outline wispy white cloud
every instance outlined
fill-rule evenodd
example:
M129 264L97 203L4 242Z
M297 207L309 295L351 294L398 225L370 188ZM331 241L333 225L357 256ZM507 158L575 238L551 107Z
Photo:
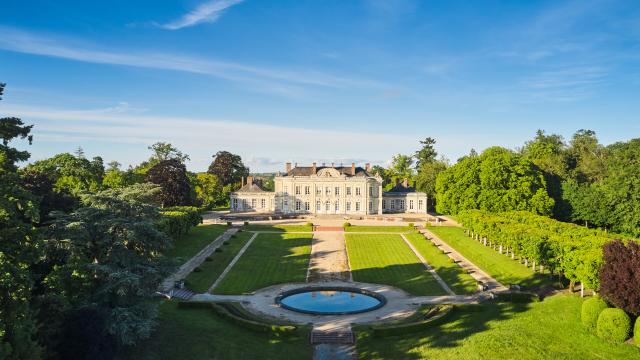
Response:
M169 30L176 30L192 26L203 23L215 23L226 9L242 2L244 0L214 0L212 1L208 1L200 5L177 19L164 24L159 24L159 27Z
M91 63L117 65L156 69L176 71L207 75L242 84L251 89L290 97L297 97L304 93L302 87L355 88L381 89L387 86L376 81L339 76L313 70L303 70L299 71L257 66L234 62L149 51L131 51L102 49L96 45L74 39L46 36L23 31L14 28L0 26L0 49L16 52L60 58Z

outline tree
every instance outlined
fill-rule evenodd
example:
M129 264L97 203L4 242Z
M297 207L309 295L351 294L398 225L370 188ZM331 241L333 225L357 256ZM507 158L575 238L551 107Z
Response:
M63 315L68 319L61 330L63 334L78 334L78 327L85 330L82 339L88 348L78 349L83 343L67 344L75 340L62 337L61 347L72 346L79 352L73 357L86 358L95 351L95 347L112 343L118 346L135 344L139 340L149 336L153 327L157 303L150 299L169 269L160 256L170 245L170 239L156 228L155 224L160 218L157 206L147 203L161 191L158 187L142 184L122 189L107 190L82 196L82 207L67 215L60 215L50 228L50 238L47 242L48 251L63 253L54 257L61 260L47 276L45 283L49 294L62 295L69 305ZM83 314L94 316L94 321L86 322L81 319Z
M600 272L600 286L601 294L607 301L631 314L640 315L640 244L635 241L628 241L626 244L619 240L609 242L603 248L604 264Z
M417 171L425 164L430 163L435 161L438 154L437 153L434 146L436 143L435 139L431 138L432 137L428 137L424 139L426 140L419 141L422 146L420 150L416 151L414 157L416 160L415 167Z
M199 204L207 208L210 208L219 203L223 202L221 198L223 188L221 183L218 180L216 176L208 173L200 173L196 175L196 187L195 185L196 198Z
M497 212L513 210L524 210L533 212L538 214L549 215L553 207L554 201L549 197L544 176L536 166L521 156L509 150L498 147L493 147L486 150L478 157L467 157L439 174L436 181L437 212L455 214L461 211L471 209L479 209Z
M411 178L413 175L413 169L412 167L413 163L413 159L407 155L398 154L392 157L392 162L389 169L393 177L400 178Z
M575 163L574 176L579 182L594 182L602 179L605 174L605 164L606 150L599 142L594 131L590 130L581 129L574 134L570 143L569 151Z
M176 159L170 159L161 161L149 169L146 175L147 181L160 186L162 190L159 196L163 207L186 205L191 205L191 188L185 165Z
M149 161L152 166L162 161L169 160L177 160L182 163L189 159L188 155L183 153L169 143L163 142L157 142L147 148L150 150L152 150L153 154Z
M51 220L50 213L54 211L59 211L68 212L74 209L77 205L78 200L65 190L55 191L54 184L50 177L43 173L31 170L25 170L20 172L22 186L37 200L39 212L39 223L42 224Z
M16 164L29 158L29 152L19 151L8 144L16 138L25 139L31 144L32 138L30 134L32 126L25 126L19 118L11 117L9 118L0 118L0 136L2 140L0 147L0 358L10 358L21 359L40 358L40 349L34 338L36 328L33 311L30 305L33 278L28 268L40 257L40 241L31 224L39 221L39 212L34 197L22 187ZM5 84L0 84L0 100L3 93Z
M51 179L54 184L54 190L61 192L67 192L77 196L81 193L89 191L96 191L101 188L104 175L104 166L101 157L94 157L91 161L83 157L78 157L68 153L63 153L54 156L48 159L37 161L26 167L26 171L38 172L47 176Z
M416 190L427 193L427 209L432 210L435 205L436 185L436 180L438 175L448 167L447 163L445 160L439 161L424 162L418 170L416 177Z
M241 182L241 178L249 175L249 169L245 167L240 156L226 151L219 151L214 157L213 161L209 167L208 172L209 173L216 176L223 186L224 186Z

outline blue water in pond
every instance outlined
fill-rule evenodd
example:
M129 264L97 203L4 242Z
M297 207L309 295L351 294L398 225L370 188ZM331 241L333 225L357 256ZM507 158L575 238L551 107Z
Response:
M329 290L312 291L295 294L283 298L280 303L289 307L305 312L313 312L322 314L339 313L346 313L361 312L379 305L381 301L371 296L354 292Z

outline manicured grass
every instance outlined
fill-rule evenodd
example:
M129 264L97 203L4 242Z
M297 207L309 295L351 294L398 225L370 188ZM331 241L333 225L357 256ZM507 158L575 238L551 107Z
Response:
M176 259L181 264L185 262L198 253L202 249L226 231L227 227L223 225L215 225L200 225L192 228L188 234L182 236L180 239L173 242L173 247L166 252L165 251L165 256Z
M254 224L250 224L243 227L246 231L254 231L277 232L312 232L313 230L311 226L303 225L268 225Z
M372 337L368 331L357 331L357 347L361 359L517 359L521 360L536 359L640 359L640 348L627 344L615 345L607 343L586 331L580 323L581 298L571 295L558 295L546 299L542 302L525 304L486 302L479 306L468 308L456 308L445 323L431 327L418 333L386 338Z
M467 273L458 265L452 262L450 258L439 250L435 245L421 234L417 233L405 234L405 236L438 274L456 294L466 294L475 292L477 288L476 280Z
M220 284L213 292L217 294L239 294L250 293L261 288L275 284L291 282L305 282L310 253L312 234L284 234L259 234L252 244L238 261Z
M412 232L415 230L411 227L405 226L358 226L354 225L352 226L345 227L345 232L376 232L397 233L401 233Z
M188 275L185 283L188 288L196 292L201 293L207 292L209 288L221 274L227 266L246 243L254 234L250 232L238 232L233 237L228 240L228 245L220 245L221 252L214 252L210 255L211 261L205 261L198 267L202 270L199 272L195 271Z
M398 234L345 234L348 253L352 274L355 281L393 285L414 295L446 295L446 293Z
M504 285L517 284L527 287L536 287L542 285L552 285L554 282L550 275L535 273L530 269L507 256L499 253L488 246L485 246L481 243L472 239L464 234L464 229L457 227L429 227L428 229L435 234L465 257Z
M312 347L308 343L308 338L304 336L288 338L275 338L265 334L248 330L218 316L210 309L195 308L195 309L178 308L176 302L164 302L160 307L159 325L150 339L141 343L126 354L125 359L147 359L151 360L160 359L172 360L193 359L197 360L214 359L310 359Z

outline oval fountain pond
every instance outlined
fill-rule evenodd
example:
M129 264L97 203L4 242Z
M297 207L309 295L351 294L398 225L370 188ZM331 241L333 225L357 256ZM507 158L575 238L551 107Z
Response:
M324 315L340 315L360 313L374 310L380 308L386 303L386 299L382 295L369 291L361 289L332 287L315 287L313 288L304 288L288 291L281 294L276 298L276 303L286 309L307 314Z

